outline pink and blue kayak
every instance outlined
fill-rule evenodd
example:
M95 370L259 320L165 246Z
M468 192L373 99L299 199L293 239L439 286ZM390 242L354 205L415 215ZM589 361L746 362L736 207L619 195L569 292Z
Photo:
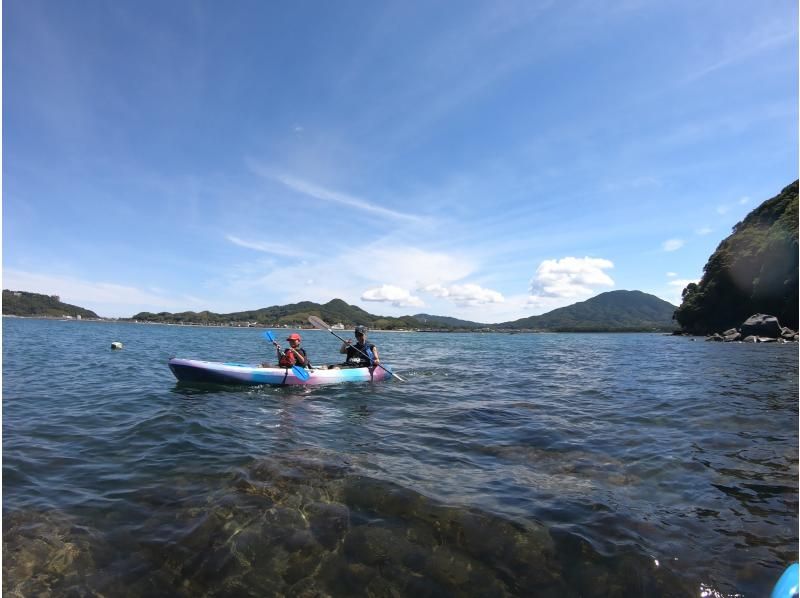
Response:
M379 381L392 377L391 369L360 367L351 368L345 367L330 369L326 366L307 370L308 374L307 379L301 379L291 368L275 367L263 367L258 365L237 363L225 363L188 359L170 358L168 364L178 381L225 384L254 385L311 385L334 384L344 382L354 382Z

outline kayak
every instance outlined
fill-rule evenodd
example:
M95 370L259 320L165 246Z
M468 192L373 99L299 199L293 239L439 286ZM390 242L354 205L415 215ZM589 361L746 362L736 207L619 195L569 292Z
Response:
M327 366L307 370L309 376L304 380L297 376L291 368L277 367L263 367L258 365L237 363L227 363L177 358L170 358L168 364L178 381L230 384L259 385L263 384L278 385L316 385L346 382L380 381L391 377L391 374L381 367L372 368L364 367L351 368L335 366L330 370Z
M773 589L770 598L797 598L800 593L800 565L796 562L791 564L786 568Z

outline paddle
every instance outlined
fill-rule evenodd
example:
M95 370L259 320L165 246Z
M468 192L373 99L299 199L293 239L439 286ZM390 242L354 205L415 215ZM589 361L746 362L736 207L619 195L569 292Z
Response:
M308 321L317 328L322 330L326 330L344 343L346 343L346 341L336 334L321 318L311 315L313 316L309 316ZM406 380L389 370L385 368L379 363L376 365L400 381L405 382ZM372 362L368 355L351 344L350 346Z
M310 376L309 372L305 368L298 365L294 365L290 367L298 378L304 381L308 380ZM266 330L264 335L267 339L275 345L278 350L281 348L271 332L272 331Z

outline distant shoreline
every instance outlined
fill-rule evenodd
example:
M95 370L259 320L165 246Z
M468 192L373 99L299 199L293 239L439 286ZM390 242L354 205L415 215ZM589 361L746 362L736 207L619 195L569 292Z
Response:
M461 329L457 330L437 329L394 330L373 328L370 332L392 333L445 334L449 333L458 334L505 334L509 335L524 334L661 334L671 336L673 332L666 330L530 330L522 329L518 330L502 329ZM221 328L251 330L299 330L305 332L313 331L326 332L313 327L265 326L233 326L226 324L173 323L137 321L129 319L97 318L70 318L47 316L23 316L11 314L3 314L3 318L33 319L72 322L117 323L127 324L205 328ZM345 335L351 332L349 328L333 331Z

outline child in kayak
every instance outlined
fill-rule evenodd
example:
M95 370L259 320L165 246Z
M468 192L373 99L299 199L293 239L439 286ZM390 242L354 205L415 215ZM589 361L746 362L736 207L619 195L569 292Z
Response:
M356 344L352 346L352 339L345 340L340 348L340 353L346 354L347 356L345 365L351 367L368 367L377 366L380 362L378 351L375 345L367 342L367 328L361 324L355 327L354 333L356 337Z
M276 345L278 354L279 361L278 365L281 367L290 367L297 365L307 368L311 368L311 364L306 352L300 345L302 339L300 335L296 333L292 333L286 339L291 346L282 352L280 346Z

